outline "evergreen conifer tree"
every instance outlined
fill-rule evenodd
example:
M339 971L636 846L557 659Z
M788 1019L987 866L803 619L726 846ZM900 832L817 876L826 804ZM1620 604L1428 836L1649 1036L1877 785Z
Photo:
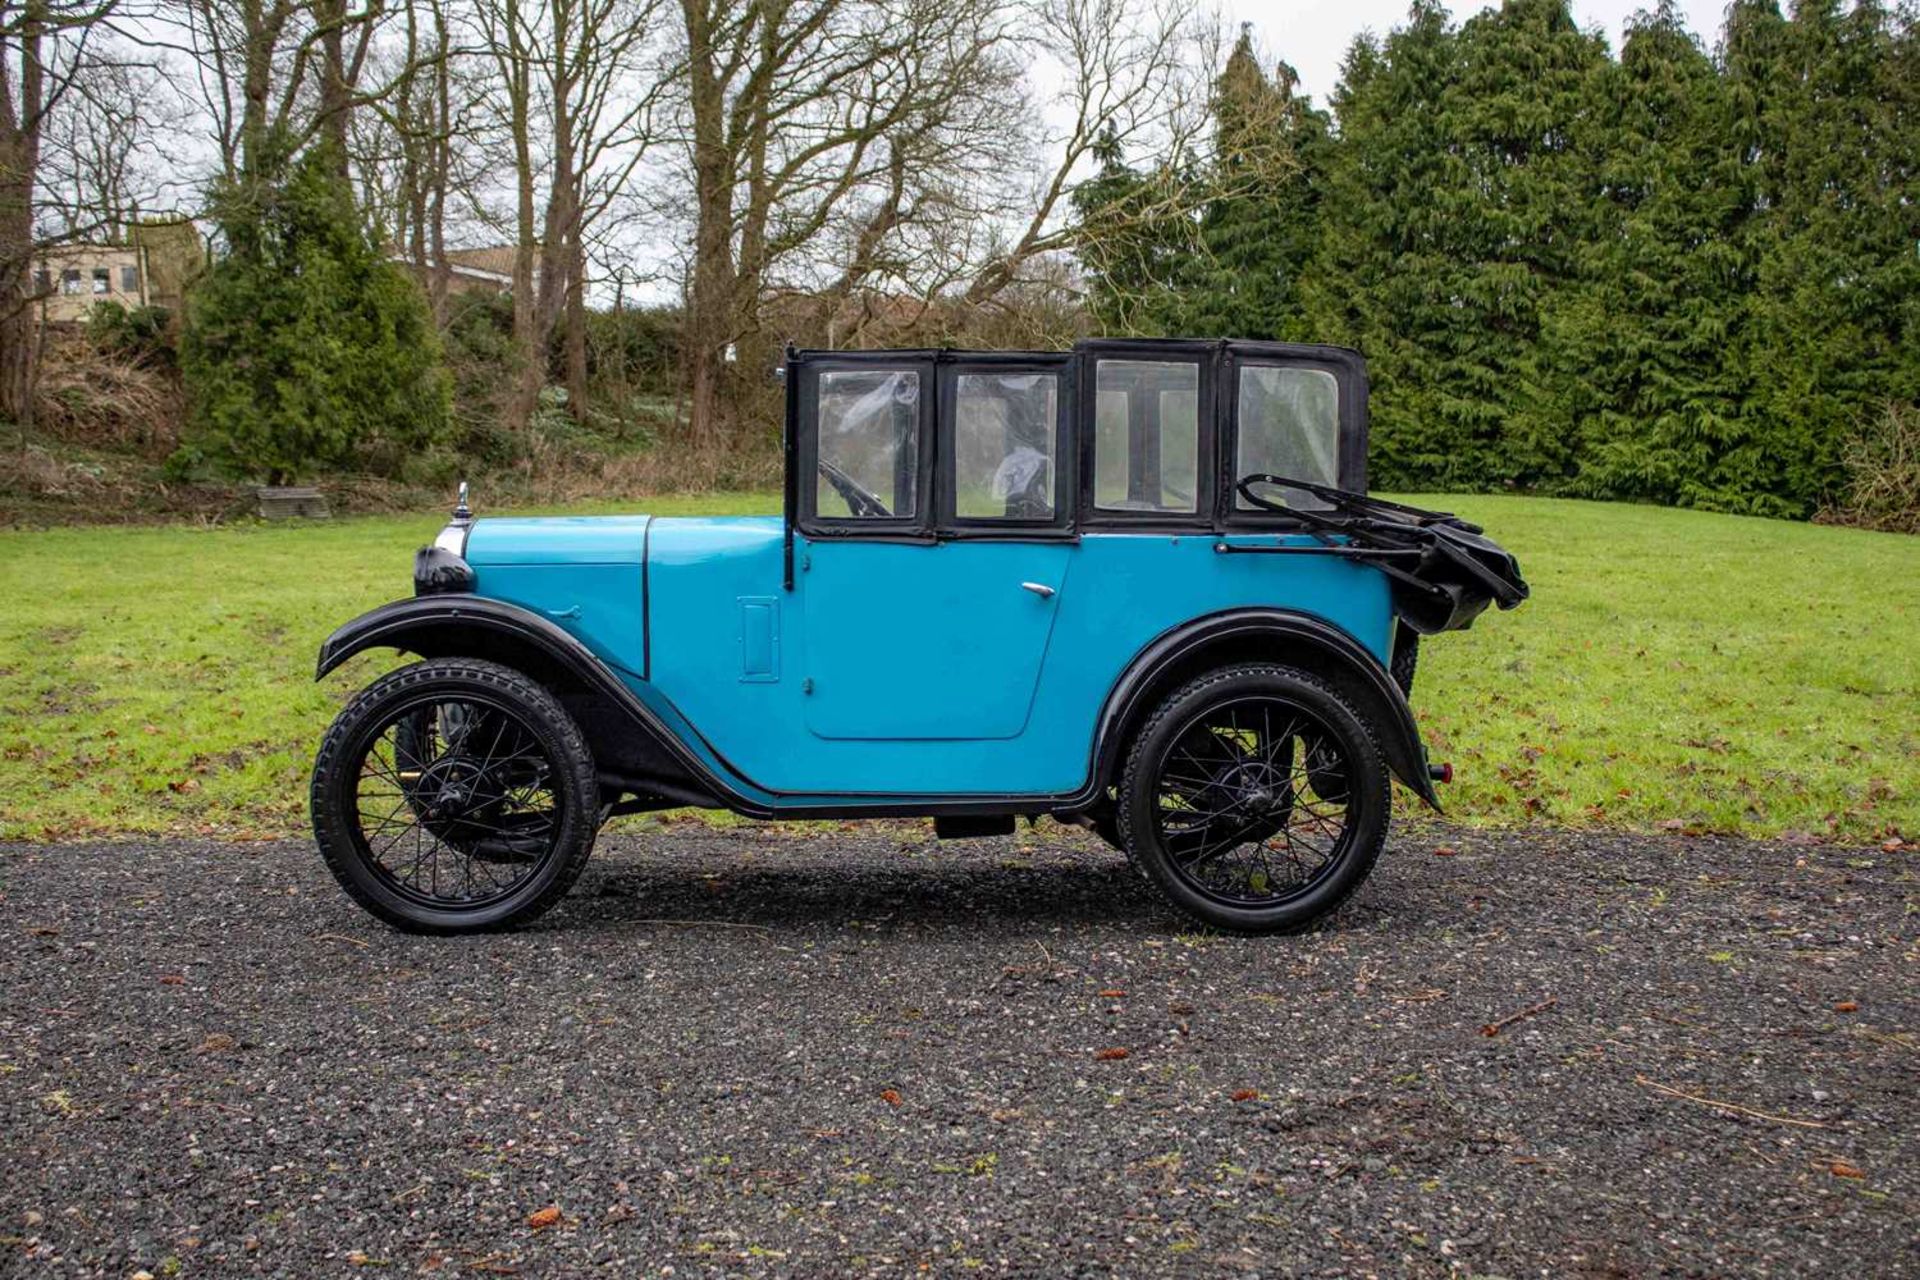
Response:
M215 215L226 249L186 299L181 368L190 399L189 432L178 465L207 464L225 472L284 483L321 469L396 472L445 433L450 413L450 386L427 304L418 282L385 257L361 220L342 168L323 143L294 158L279 144L262 150L257 168L215 192Z
M1720 81L1712 62L1686 28L1673 0L1662 0L1656 11L1639 13L1629 26L1619 63L1602 63L1590 78L1583 150L1598 202L1579 243L1576 277L1552 308L1547 338L1555 418L1578 450L1575 491L1592 496L1740 508L1744 503L1717 475L1720 459L1743 440L1742 375L1735 343L1748 275L1736 240L1742 204L1736 154L1727 141Z

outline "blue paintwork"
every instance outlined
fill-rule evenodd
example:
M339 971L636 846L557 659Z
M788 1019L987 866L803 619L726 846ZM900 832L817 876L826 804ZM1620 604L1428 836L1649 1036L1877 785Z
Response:
M466 547L481 592L538 611L576 634L703 757L755 800L788 807L849 793L935 795L1042 795L1073 791L1088 780L1097 719L1106 696L1130 661L1159 634L1196 617L1241 606L1279 607L1319 616L1348 632L1385 663L1393 625L1387 581L1377 570L1328 556L1221 556L1214 535L1089 532L1075 542L946 541L927 544L797 539L794 591L783 591L782 522L777 518L635 518L477 521ZM1022 588L1026 581L1055 588L1050 599ZM1273 535L1233 535L1270 543Z
M596 655L625 676L644 677L646 650L644 575L646 535L650 516L487 519L476 523L468 536L465 558L476 574L475 593L519 605L553 621L583 641Z

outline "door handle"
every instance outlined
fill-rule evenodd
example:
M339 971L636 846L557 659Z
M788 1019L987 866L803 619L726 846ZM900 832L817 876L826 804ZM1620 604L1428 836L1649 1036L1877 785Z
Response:
M1028 581L1020 584L1023 589L1031 592L1042 599L1049 599L1056 594L1055 589L1044 584Z

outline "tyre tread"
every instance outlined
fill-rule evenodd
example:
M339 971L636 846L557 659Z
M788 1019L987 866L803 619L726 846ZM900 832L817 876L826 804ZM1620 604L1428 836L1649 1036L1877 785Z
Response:
M1155 886L1175 909L1192 918L1200 919L1170 893L1159 872L1139 855L1143 840L1135 836L1130 798L1147 763L1144 750L1166 718L1184 712L1188 703L1206 690L1251 676L1276 676L1312 687L1345 710L1360 729L1365 760L1355 762L1375 770L1388 794L1377 837L1349 856L1357 858L1355 869L1349 870L1339 892L1310 916L1270 926L1250 927L1203 919L1201 923L1223 932L1289 935L1313 931L1336 914L1364 884L1384 847L1390 823L1391 783L1375 724L1336 684L1300 669L1277 663L1243 663L1222 667L1191 680L1163 699L1133 737L1126 755L1118 814L1121 845L1131 865Z
M310 808L315 838L323 861L350 897L370 914L408 933L443 934L505 929L526 924L552 908L572 887L592 854L597 817L590 800L573 819L588 824L583 836L561 851L562 862L556 874L537 896L517 908L507 917L476 924L428 922L399 912L370 894L351 873L347 859L358 859L350 833L333 828L338 816L326 811L326 797L337 770L358 765L340 758L346 743L372 708L401 692L452 679L474 683L529 705L560 740L564 765L574 768L576 797L597 797L598 782L588 744L578 725L549 690L520 671L489 660L457 657L423 660L385 674L354 696L330 726L317 753L310 790Z

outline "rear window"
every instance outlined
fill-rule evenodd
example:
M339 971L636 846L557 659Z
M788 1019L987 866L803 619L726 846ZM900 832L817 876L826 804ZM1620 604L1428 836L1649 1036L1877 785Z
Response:
M1237 396L1238 433L1235 480L1254 474L1273 474L1332 487L1338 485L1339 393L1336 377L1325 369L1294 366L1245 366L1240 369ZM1266 487L1257 490L1263 496L1295 506L1320 507L1326 504L1299 489ZM1236 498L1239 510L1255 509L1242 495Z
M1189 514L1197 511L1199 367L1196 363L1101 359L1097 366L1094 465L1094 503L1097 508L1114 511Z

